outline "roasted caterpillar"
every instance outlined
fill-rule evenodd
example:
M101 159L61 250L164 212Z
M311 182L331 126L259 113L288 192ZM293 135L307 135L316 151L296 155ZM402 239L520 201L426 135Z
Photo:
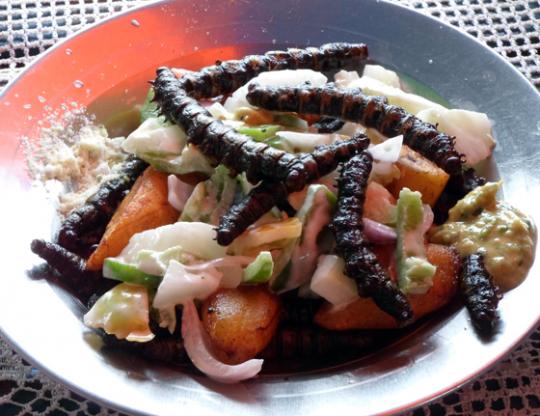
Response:
M316 165L316 160L308 154L298 156L272 147L267 144L253 141L250 137L236 132L233 128L225 125L220 121L216 120L195 100L179 89L180 82L171 70L166 68L161 68L154 83L155 97L160 106L162 113L185 129L188 135L190 142L197 146L215 165L222 164L235 173L246 172L247 179L254 184L262 180L277 181L283 181L290 192L301 190L305 185L310 177L317 178ZM322 157L330 154L330 148Z
M368 47L364 44L336 43L329 43L318 48L310 47L303 49L290 48L285 51L270 51L263 55L255 55L247 56L239 60L232 60L223 62L217 61L216 65L207 67L199 71L185 74L180 80L179 88L195 99L209 98L231 93L262 72L289 69L311 69L324 72L339 69L357 69L364 63L368 56Z
M296 160L295 156L281 150L275 149L266 144L255 142L248 136L237 133L234 129L213 118L196 100L190 97L181 89L180 82L169 68L160 68L154 84L155 98L160 107L160 111L170 120L182 126L188 134L189 141L198 147L201 151L214 165L222 164L235 173L245 172L249 182L256 183L264 179L283 180L288 176L288 166Z
M486 181L485 177L477 176L473 168L468 168L463 171L461 175L457 175L451 176L442 193L436 203L434 209L435 223L440 224L444 223L448 218L448 211L464 196L463 192L472 190L479 186L485 185Z
M335 117L349 121L358 122L368 127L375 128L381 133L389 137L402 134L404 138L404 143L435 163L444 170L451 175L458 176L462 175L464 158L456 150L454 146L454 138L438 131L436 127L419 119L398 106L390 105L384 97L372 97L364 95L360 89L338 89L335 85L329 84L322 87L313 87L307 84L292 88L282 87L261 86L256 84L250 84L247 96L248 101L253 105L269 110L280 111L291 111L303 114L314 114ZM464 194L473 189L468 189L473 183L463 180Z
M190 97L181 89L179 81L171 70L167 68L160 68L154 84L155 98L160 107L160 111L170 120L183 127L187 133L190 142L198 147L201 152L215 165L222 164L235 173L246 172L249 182L256 183L261 180L271 178L282 180L288 175L287 167L295 159L294 155L285 152L254 141L248 136L237 133L234 129L213 118L196 100Z
M328 358L336 354L344 354L355 355L356 357L367 350L375 344L375 337L373 333L369 333L365 331L329 331L313 326L306 325L304 326L281 326L266 349L260 354L262 358L269 359L282 359L286 358L295 359L316 357L321 359Z
M157 337L148 342L140 343L121 340L112 335L105 334L104 332L99 331L104 343L105 349L113 351L117 350L130 352L143 358L155 361L160 361L168 364L181 365L185 365L191 363L185 350L182 338L178 335L174 336L169 335L161 337Z
M89 198L83 206L71 212L61 224L56 240L59 245L72 252L87 257L90 247L99 242L112 215L135 181L148 165L140 159L130 156L123 163L118 176L101 184L97 192Z
M494 283L491 276L485 267L482 254L476 253L465 257L463 261L462 270L460 278L460 289L474 326L481 334L490 335L496 329L499 317L498 318L497 307L501 296L499 289Z
M368 179L372 166L372 158L369 153L364 152L357 155L344 164L338 180L338 202L330 227L335 236L337 253L345 260L345 273L355 280L360 294L372 298L379 308L386 312L401 323L408 323L413 317L413 312L407 299L391 280L371 250L363 234L363 225L362 218L365 195Z
M286 199L287 191L284 184L280 182L264 182L252 189L245 198L230 208L228 212L221 217L217 231L217 241L219 245L227 246L246 229L263 215L275 206L278 201Z
M266 144L259 143L216 120L196 100L211 97L232 92L263 71L306 68L325 71L339 68L358 67L367 57L367 47L362 44L335 43L324 45L320 48L292 49L282 52L270 52L261 56L249 56L239 61L229 61L206 68L198 72L186 74L179 80L169 68L159 68L154 83L154 99L157 103L161 114L184 128L191 143L197 146L214 165L222 164L235 173L245 172L248 180L254 184L264 180L272 183L254 191L245 200L236 205L226 217L222 219L218 232L218 243L223 244L229 243L246 228L274 205L284 200L268 193L268 187L278 188L277 182L283 182L288 192L301 190L307 183L319 177L321 165L314 155L306 154L298 156L273 148ZM330 153L325 154L319 152L318 156L322 159L321 163L326 163ZM277 196L284 195L278 189Z
M217 242L222 245L228 245L250 225L271 209L275 205L279 205L280 201L285 201L288 193L303 189L309 183L335 170L338 164L349 159L355 154L367 148L369 141L363 134L358 134L347 140L341 141L328 145L317 146L312 153L299 154L289 168L289 174L285 182L263 182L252 190L245 198L235 205L221 218L217 232Z
M313 324L315 315L323 303L323 300L319 298L300 298L296 292L286 292L279 297L282 305L280 321L281 324L296 326L308 325Z
M113 287L116 283L112 280L104 279L100 273L89 271L85 269L85 260L76 254L69 251L57 244L38 239L32 241L31 246L31 250L46 261L49 267L53 269L58 275L58 280L54 274L45 274L43 277L65 287L76 297L85 303L93 294L101 294Z
M323 359L338 353L358 356L374 345L376 337L371 333L363 331L327 331L320 328L307 325L308 326L290 326L280 327L270 343L261 353L260 357L268 360L285 359L296 359L317 357ZM146 359L159 361L170 364L179 365L188 365L190 361L184 348L183 341L180 336L173 336L169 334L159 335L151 341L143 343L132 342L117 339L114 335L107 335L103 331L99 331L106 349L112 351L127 351Z
M321 117L317 122L313 123L313 127L317 129L319 133L332 133L337 131L344 126L345 122L337 118L329 117Z

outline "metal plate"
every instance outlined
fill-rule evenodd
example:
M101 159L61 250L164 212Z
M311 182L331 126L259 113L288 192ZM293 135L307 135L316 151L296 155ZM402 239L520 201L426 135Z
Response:
M535 199L540 195L540 111L540 95L512 66L470 37L436 21L399 6L380 1L344 0L336 2L275 0L271 2L233 1L229 2L181 1L160 3L118 16L94 27L53 48L4 90L0 104L0 181L5 201L0 207L0 228L4 232L0 244L3 262L3 288L0 292L0 329L22 355L76 391L117 409L142 414L277 414L369 414L402 411L448 391L480 373L508 352L536 323L540 315L540 304L536 299L540 289L538 261L524 284L506 295L500 306L504 326L492 342L482 342L475 334L463 309L437 316L399 342L375 354L343 367L283 378L265 377L236 386L222 386L207 379L133 359L111 360L93 349L86 336L77 305L45 283L29 280L23 272L38 260L28 251L31 238L50 236L52 211L40 195L32 191L26 172L20 136L35 138L47 106L55 110L74 101L89 106L102 120L110 113L140 102L156 65L174 61L193 69L214 61L288 45L315 45L332 41L368 42L372 58L429 86L455 106L486 112L494 122L498 145L495 156L504 185L505 198L540 221Z

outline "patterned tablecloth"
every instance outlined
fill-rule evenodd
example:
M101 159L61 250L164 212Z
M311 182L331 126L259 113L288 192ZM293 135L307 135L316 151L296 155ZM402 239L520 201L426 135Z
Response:
M0 0L0 89L38 55L58 41L88 25L113 14L149 2L142 0ZM507 59L521 71L536 87L540 89L540 2L516 0L434 0L430 1L394 0L448 22L476 37ZM467 415L472 414L531 415L540 414L540 328L538 328L505 360L496 365L491 371L457 390L427 405L408 413L408 415ZM63 386L51 380L23 360L0 339L0 416L14 415L45 414L53 416L72 415L101 415L118 414L71 392Z

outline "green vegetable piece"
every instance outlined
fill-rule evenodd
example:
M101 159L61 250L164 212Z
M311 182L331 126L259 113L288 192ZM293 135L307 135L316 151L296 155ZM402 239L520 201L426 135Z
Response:
M322 184L314 184L309 186L306 195L305 199L302 205L298 211L296 215L302 222L304 224L308 218L315 206L316 201L314 200L319 192L324 192L324 194L331 207L334 207L337 201L337 198L335 194L329 190L327 186Z
M186 252L185 251L182 246L178 245L166 249L163 251L158 251L146 249L142 249L137 253L135 261L138 268L144 270L147 274L160 276L164 275L171 260L175 260L183 264L188 264L192 260L194 256Z
M268 251L261 251L254 261L247 266L244 271L243 280L246 283L265 283L269 280L273 273L274 265L271 253Z
M261 125L257 126L244 126L236 128L236 131L239 133L244 134L249 136L258 142L261 142L274 137L277 131L283 130L283 127L279 125Z
M436 271L436 267L430 263L425 259L417 257L409 257L405 259L405 264L403 270L403 275L400 280L400 285L406 293L417 294L422 294L426 293L432 285L432 279Z
M407 188L403 188L400 192L397 204L397 224L396 231L397 235L396 260L399 288L405 293L413 293L417 294L427 292L432 285L432 278L436 272L436 267L432 265L426 260L424 243L424 237L422 228L423 220L423 207L420 192L414 192Z
M147 342L153 339L154 335L151 331L149 325L149 290L144 286L125 283L121 283L104 294L99 298L88 312L84 315L83 320L86 325L92 328L103 328L107 334L114 335L119 339L125 339L131 342Z
M292 153L292 149L289 148L289 146L285 145L283 141L280 137L276 136L274 136L265 140L264 139L264 143L274 148L287 151Z
M421 193L414 190L414 192L407 188L403 188L400 192L397 204L397 222L399 226L403 227L404 231L408 231L416 229L420 225L422 224L423 218L423 209L421 197Z
M161 282L162 278L159 276L148 274L141 271L131 264L124 263L113 258L106 258L104 262L103 271L103 276L110 279L121 281L127 283L141 285L150 288L156 288Z
M125 137L138 128L142 122L140 112L137 108L132 108L123 112L114 113L103 122L109 137Z
M206 202L208 196L207 192L206 181L197 184L185 204L182 213L180 217L180 221L194 222L197 221L208 223L212 209Z
M297 130L304 131L308 130L308 125L307 121L292 114L284 113L282 114L276 114L273 121L278 124L284 126Z
M214 170L204 155L197 149L188 144L183 150L180 156L159 156L154 153L140 153L139 157L144 160L157 170L164 172L181 175L196 172L205 173L203 174L211 175Z
M197 221L218 225L220 217L224 215L233 203L238 194L244 194L241 182L238 178L231 178L228 169L221 164L215 168L214 172L208 180L198 183L186 203L183 211L181 215L181 221Z
M141 123L147 119L153 117L159 118L159 112L158 108L157 103L153 101L154 99L154 91L151 87L148 92L144 102L140 110Z

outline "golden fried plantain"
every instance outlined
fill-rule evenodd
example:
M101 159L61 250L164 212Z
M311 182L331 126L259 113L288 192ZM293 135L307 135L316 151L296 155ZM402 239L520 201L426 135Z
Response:
M390 189L394 196L397 198L401 189L406 187L414 191L419 191L422 195L422 201L433 207L445 187L449 177L447 173L432 162L417 152L411 149L407 146L403 144L400 156L396 164L400 171L400 177L390 185Z
M136 181L131 190L121 203L108 224L98 246L87 261L86 266L87 270L100 270L103 266L104 259L118 255L127 244L134 234L150 229L175 222L179 216L179 212L168 203L168 195L167 174L148 167Z
M449 302L457 291L457 278L459 271L459 257L453 248L430 243L427 247L427 259L438 268L433 279L433 285L427 293L420 295L407 295L414 313L415 320L440 308ZM333 310L332 305L327 303L320 308L314 319L317 324L327 329L336 330L361 329L384 329L397 328L397 323L391 316L380 310L370 298L360 298L339 311Z
M277 296L269 292L265 286L243 286L233 289L221 289L205 300L202 306L202 319L203 325L210 337L217 358L228 364L238 364L254 357L266 347L274 335L278 326L280 313L280 302Z

